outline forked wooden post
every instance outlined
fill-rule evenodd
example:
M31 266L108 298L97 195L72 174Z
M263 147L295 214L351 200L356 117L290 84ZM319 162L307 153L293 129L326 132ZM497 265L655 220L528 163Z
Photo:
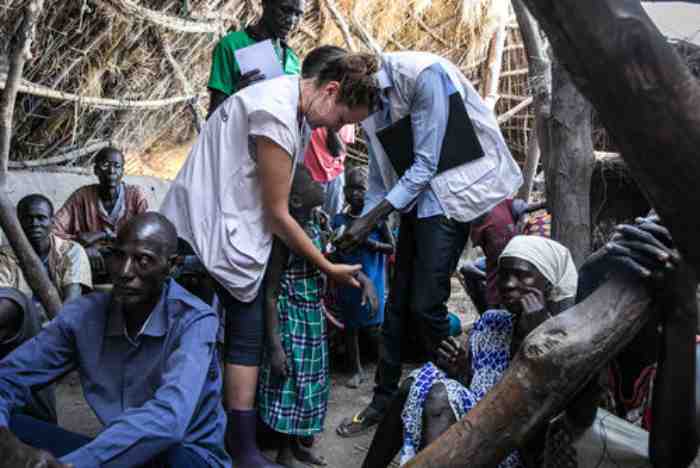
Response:
M0 102L0 226L4 232L13 250L16 254L25 277L31 288L41 301L49 318L53 318L61 308L61 300L58 292L51 282L43 267L41 262L25 235L17 218L15 206L11 203L7 192L8 186L8 165L12 132L15 101L25 62L30 56L30 47L36 24L37 19L43 8L43 0L33 0L26 6L24 18L15 38L15 42L10 52L10 61L8 75Z

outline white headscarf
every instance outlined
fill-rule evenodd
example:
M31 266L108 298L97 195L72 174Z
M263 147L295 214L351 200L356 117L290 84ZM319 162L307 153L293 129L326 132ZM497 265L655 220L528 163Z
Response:
M536 268L553 286L548 299L555 302L575 297L577 289L578 274L570 252L566 247L555 241L543 237L519 235L511 239L499 257L499 264L504 257L513 257L525 260L533 264Z

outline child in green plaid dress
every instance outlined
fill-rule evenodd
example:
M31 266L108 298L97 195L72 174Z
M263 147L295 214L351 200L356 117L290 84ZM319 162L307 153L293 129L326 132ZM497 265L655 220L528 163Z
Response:
M330 387L324 308L322 301L324 280L319 269L303 258L288 251L281 241L275 240L267 271L265 312L267 343L260 372L257 397L258 413L269 427L281 435L281 442L277 463L290 468L302 467L309 463L324 466L325 461L300 444L299 438L322 433ZM290 195L290 211L319 249L322 249L320 228L312 218L312 209L323 204L324 196L321 186L313 180L304 166L297 166ZM365 277L358 277L361 284L372 283Z

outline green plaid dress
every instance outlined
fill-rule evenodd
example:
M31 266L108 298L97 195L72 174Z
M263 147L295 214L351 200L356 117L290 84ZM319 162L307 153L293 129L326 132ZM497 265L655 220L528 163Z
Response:
M323 279L319 270L303 258L291 253L288 265L282 276L278 301L279 325L281 340L289 365L289 376L285 379L276 378L271 372L269 358L266 350L261 368L257 393L258 411L264 422L277 432L294 435L305 436L322 432L326 414L330 385L324 309L322 301ZM319 230L315 224L309 224L305 229L318 248L321 244Z

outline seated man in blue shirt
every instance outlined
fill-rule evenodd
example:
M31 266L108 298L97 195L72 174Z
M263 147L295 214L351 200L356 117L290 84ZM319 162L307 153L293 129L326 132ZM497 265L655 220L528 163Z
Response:
M177 238L174 226L160 214L149 212L135 217L120 230L107 263L114 285L112 293L93 293L66 304L58 316L44 328L38 336L22 345L0 363L0 451L3 459L0 466L95 467L146 467L229 468L231 464L223 444L226 421L220 394L222 384L215 349L218 318L212 309L168 277L176 252ZM78 370L86 400L105 427L93 440L17 412L25 405L29 389L45 386L72 370Z

